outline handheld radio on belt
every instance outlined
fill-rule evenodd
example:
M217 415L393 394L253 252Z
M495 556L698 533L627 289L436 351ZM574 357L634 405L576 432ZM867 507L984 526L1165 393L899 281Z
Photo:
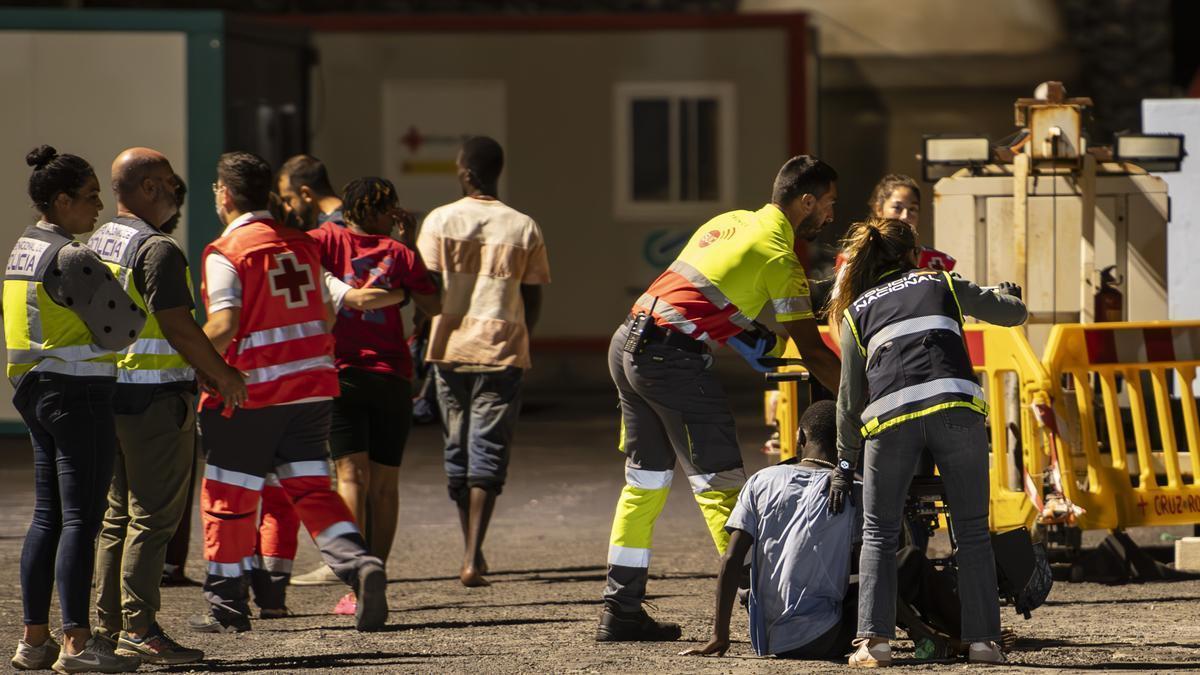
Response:
M623 346L623 351L632 354L637 354L641 352L646 342L646 330L651 321L653 320L652 313L657 303L657 297L655 297L648 312L639 312L631 324L627 338Z

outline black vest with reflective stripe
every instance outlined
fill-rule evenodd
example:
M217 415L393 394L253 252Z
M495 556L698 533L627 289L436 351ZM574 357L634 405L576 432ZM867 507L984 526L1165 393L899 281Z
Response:
M963 337L963 319L949 273L929 270L916 270L909 272L893 272L881 278L879 284L856 298L845 312L866 362L869 402L862 414L863 436L869 436L911 419L947 408L964 407L986 415L983 391L978 384Z

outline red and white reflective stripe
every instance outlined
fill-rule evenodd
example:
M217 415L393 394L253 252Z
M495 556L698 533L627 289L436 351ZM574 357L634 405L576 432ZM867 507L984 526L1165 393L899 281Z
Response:
M1095 364L1200 361L1200 327L1183 327L1137 328L1091 328L1083 330L1090 363Z
M336 538L351 534L355 534L359 533L357 526L353 521L340 521L329 526L316 535L314 538L319 548L323 548L331 541Z
M253 385L267 383L287 376L309 371L330 370L334 369L334 362L332 356L322 355L248 370L246 381L247 385Z
M260 491L264 484L265 478L222 468L209 464L205 470L205 479L254 491Z
M279 480L303 477L327 477L329 473L328 463L324 460L312 460L310 461L301 461L278 465L275 469L275 474Z
M322 335L328 332L324 321L318 320L276 327L252 332L239 341L238 350L239 354L250 349Z

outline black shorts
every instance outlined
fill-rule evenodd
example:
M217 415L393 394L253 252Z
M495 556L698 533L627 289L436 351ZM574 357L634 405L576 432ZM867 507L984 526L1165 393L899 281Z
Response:
M400 466L412 419L412 387L410 381L404 378L352 368L344 368L339 371L340 396L333 401L332 423L329 440L331 457L336 459L360 452L367 452L369 461L388 466Z

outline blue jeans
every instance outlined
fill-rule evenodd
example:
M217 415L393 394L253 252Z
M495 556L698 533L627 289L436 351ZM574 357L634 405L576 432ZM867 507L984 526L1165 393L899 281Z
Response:
M116 445L116 434L112 403L115 382L111 380L30 374L21 382L13 401L30 431L34 455L35 499L33 518L22 548L20 573L25 625L48 624L52 590L57 580L63 630L90 627L90 599L97 537L106 509L109 486L112 480Z
M1000 639L998 584L988 525L989 502L988 447L983 415L964 409L950 409L899 424L867 441L865 449L863 502L864 516L863 545L860 560L860 581L858 637L894 638L897 589L896 553L907 492L918 459L925 448L930 450L942 476L957 546L958 587L963 619L962 638L965 643Z
M523 370L514 366L493 372L459 372L439 366L434 368L439 406L442 417L444 436L444 465L451 499L461 503L468 495L471 487L479 487L499 495L505 483L510 455L510 449L521 405L520 395Z

